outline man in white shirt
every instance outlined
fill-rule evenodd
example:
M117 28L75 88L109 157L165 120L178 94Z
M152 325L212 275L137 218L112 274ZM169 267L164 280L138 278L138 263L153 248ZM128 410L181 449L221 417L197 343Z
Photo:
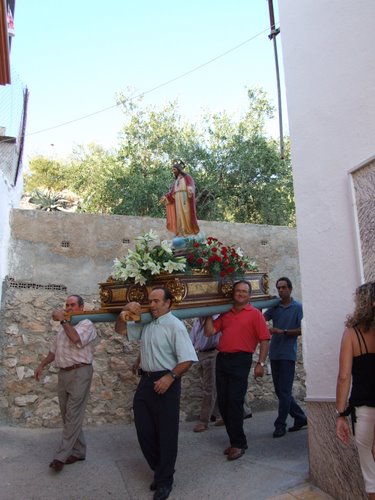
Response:
M172 489L174 469L177 456L180 400L181 384L181 377L197 359L196 354L184 324L170 312L173 297L168 289L156 288L149 294L150 310L153 321L145 325L139 325L130 323L126 326L126 312L140 314L140 304L133 302L126 304L116 323L116 332L127 335L129 340L141 340L140 353L140 368L141 378L134 397L133 408L138 440L143 453L150 467L154 472L154 478L149 488L154 492L154 500L165 500L169 495Z

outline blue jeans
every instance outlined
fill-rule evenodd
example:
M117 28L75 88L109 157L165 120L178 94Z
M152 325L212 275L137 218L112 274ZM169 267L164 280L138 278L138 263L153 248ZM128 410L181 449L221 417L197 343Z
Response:
M289 360L271 360L271 364L272 376L275 392L279 400L278 416L274 423L275 427L285 429L286 425L286 421L289 413L294 420L295 425L303 424L308 419L301 408L296 402L292 395L292 391L295 371L295 361Z

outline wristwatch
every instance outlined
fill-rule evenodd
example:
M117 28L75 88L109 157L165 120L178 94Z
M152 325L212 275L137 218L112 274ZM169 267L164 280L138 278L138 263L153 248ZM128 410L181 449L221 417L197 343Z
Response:
M258 362L256 363L261 365L261 367L265 367L266 365L266 363L258 361Z
M347 415L347 411L345 411L341 412L336 409L335 410L335 414L336 418L342 417L346 417Z
M283 333L286 337L288 334L288 330L285 329L283 332Z
M67 323L69 323L69 321L65 319L64 319L60 321L60 324L63 325Z
M177 374L172 370L169 371L169 372L172 377L174 380L178 378Z

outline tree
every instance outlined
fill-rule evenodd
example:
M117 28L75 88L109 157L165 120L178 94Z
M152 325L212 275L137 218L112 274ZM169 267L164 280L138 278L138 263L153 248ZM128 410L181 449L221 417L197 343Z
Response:
M183 159L195 181L197 189L197 213L199 219L283 225L295 224L292 174L288 147L285 161L279 159L277 142L265 134L265 121L273 116L273 110L264 91L260 89L249 89L248 93L249 105L244 115L236 121L226 113L206 114L198 125L184 122L179 114L177 103L173 102L160 109L142 106L142 100L135 101L124 95L118 97L124 113L124 124L120 134L118 147L112 152L95 145L77 148L68 164L56 164L45 159L37 158L31 165L32 174L27 186L41 184L37 187L52 185L51 180L76 192L82 199L81 210L93 212L156 217L165 217L165 208L158 203L159 198L168 191L172 182L171 161L175 158Z
M273 110L268 101L264 92L260 89L250 89L248 93L249 107L245 116L236 122L225 113L205 116L205 121L207 157L198 173L198 208L198 218L201 213L208 214L204 218L226 220L237 222L249 222L262 224L291 225L295 224L292 172L288 153L285 160L280 160L278 152L278 143L273 139L268 138L265 133L265 120L273 116Z
M65 165L61 162L49 159L40 155L35 157L31 160L29 165L30 173L25 175L25 188L26 192L31 192L38 189L45 189L49 191L60 191L68 187L69 181L66 174Z
M122 194L119 188L124 178L124 172L122 166L117 162L115 154L111 151L107 151L103 148L95 144L91 144L86 147L80 146L74 150L73 154L67 167L69 173L70 185L70 189L79 195L81 200L80 210L85 212L94 213L103 213L112 214L119 213L117 207L122 203Z

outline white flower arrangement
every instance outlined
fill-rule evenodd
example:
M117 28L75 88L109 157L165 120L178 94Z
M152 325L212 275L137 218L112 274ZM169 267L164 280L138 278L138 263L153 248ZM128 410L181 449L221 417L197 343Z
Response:
M134 280L135 283L143 285L153 276L158 275L164 272L171 273L185 271L186 263L185 257L181 256L175 256L170 243L166 240L161 241L156 233L151 230L143 236L136 238L137 242L135 246L135 250L128 250L128 254L122 259L115 259L113 269L114 277L118 280L123 281ZM151 243L159 240L159 243L151 247Z

